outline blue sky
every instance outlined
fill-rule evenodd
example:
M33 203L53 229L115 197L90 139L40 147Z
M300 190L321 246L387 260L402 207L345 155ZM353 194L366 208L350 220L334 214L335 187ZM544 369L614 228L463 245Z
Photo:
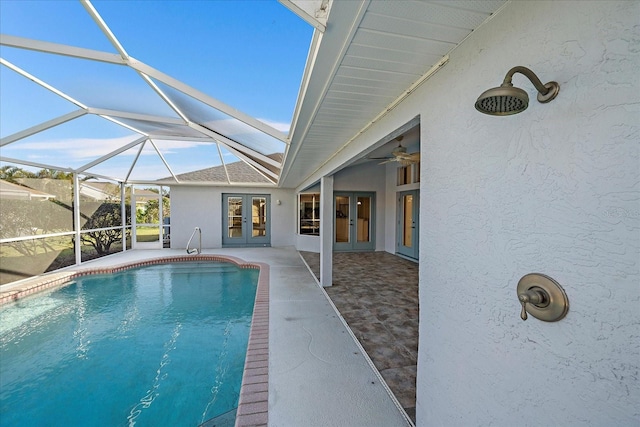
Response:
M309 25L275 0L197 1L107 1L95 0L91 2L129 55L247 114L274 125L281 130L287 129L292 117L312 33ZM2 57L71 95L80 98L89 93L104 105L137 111L144 109L142 105L151 94L130 70L99 63L2 47L0 53ZM29 1L0 0L0 33L110 52L116 51L78 1ZM65 101L1 66L0 71L0 133L2 137L76 109ZM109 124L82 119L86 124L79 123L32 138L30 144L62 140L64 132L78 133L75 138L90 139L91 132L102 131L102 136L114 139L125 138L128 133ZM106 81L118 81L117 89L96 84L95 75ZM84 158L67 164L74 167L85 162ZM161 114L167 106L158 104L156 113ZM192 171L198 165L190 165Z

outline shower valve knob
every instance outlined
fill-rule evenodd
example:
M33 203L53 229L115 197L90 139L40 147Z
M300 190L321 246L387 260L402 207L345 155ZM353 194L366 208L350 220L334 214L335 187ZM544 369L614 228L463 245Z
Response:
M542 274L532 273L522 277L517 286L517 295L522 308L520 316L523 321L528 319L528 313L540 320L550 322L557 321L565 317L568 311L569 305L567 296L563 288L553 279Z
M518 298L522 306L521 314L520 316L523 321L526 321L528 317L527 313L526 304L532 304L539 308L545 308L549 303L549 297L547 293L541 288L537 287L533 287L528 290L524 293L518 295Z

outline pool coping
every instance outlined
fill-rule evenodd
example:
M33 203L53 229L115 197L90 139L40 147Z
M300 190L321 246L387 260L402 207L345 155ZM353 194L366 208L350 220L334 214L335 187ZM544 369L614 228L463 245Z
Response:
M138 267L176 262L212 261L219 262L230 262L241 268L259 269L259 275L250 330L235 424L236 427L257 426L268 426L269 320L269 272L270 268L268 264L254 261L248 262L236 257L225 255L199 255L166 256L124 263L109 267L88 268L76 271L57 272L36 277L20 283L5 290L0 290L0 306L20 299L29 295L65 286L78 277L99 274L110 274Z

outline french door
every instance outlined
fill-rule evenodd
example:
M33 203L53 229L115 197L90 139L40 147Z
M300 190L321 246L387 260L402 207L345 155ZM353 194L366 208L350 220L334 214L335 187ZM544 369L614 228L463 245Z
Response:
M419 190L413 190L398 193L398 218L397 222L398 226L396 235L397 239L397 253L413 259L418 259L418 251L419 247L418 243L419 233Z
M375 193L348 192L350 193L336 192L334 195L334 209L335 213L334 224L334 251L366 251L375 249L375 225L374 221L375 203Z
M270 195L248 194L223 194L223 236L222 243L224 247L237 246L270 246Z

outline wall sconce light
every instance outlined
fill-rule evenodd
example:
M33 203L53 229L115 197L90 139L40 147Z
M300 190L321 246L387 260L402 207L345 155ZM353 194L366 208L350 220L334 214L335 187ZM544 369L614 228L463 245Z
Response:
M281 200L277 199L276 202L277 205L281 205Z
M555 98L559 91L559 85L554 80L543 85L536 75L528 68L521 66L517 66L508 71L501 86L487 90L480 95L475 104L475 108L480 112L486 114L500 116L516 114L525 110L528 106L529 99L527 93L523 90L512 85L512 76L516 73L520 73L526 76L533 84L538 91L537 100L542 103L548 103Z

